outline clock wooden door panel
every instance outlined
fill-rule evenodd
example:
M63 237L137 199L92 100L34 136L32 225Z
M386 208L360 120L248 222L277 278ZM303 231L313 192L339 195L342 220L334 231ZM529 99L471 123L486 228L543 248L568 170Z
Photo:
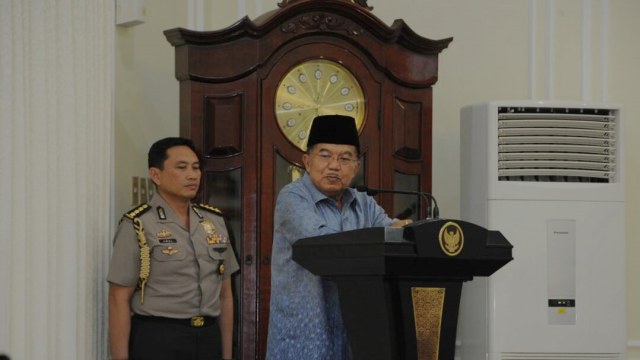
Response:
M414 89L395 84L386 83L384 94L384 113L383 132L388 135L381 138L381 153L380 164L390 164L389 171L382 171L380 187L386 189L392 189L408 191L421 191L430 192L431 187L432 153L431 143L432 133L432 89L428 87L421 89ZM425 218L427 203L420 198L410 195L403 195L381 194L381 202L387 211L398 217L409 217L415 220Z
M431 190L431 106L432 86L436 83L438 55L452 39L434 41L418 36L399 19L390 28L374 16L364 0L283 0L277 9L252 21L246 18L225 29L207 32L173 29L165 31L166 37L175 48L176 62L176 77L180 82L180 135L192 138L205 157L203 161L203 200L220 207L228 215L241 268L233 280L238 313L235 357L241 359L263 359L265 351L270 293L270 269L274 206L278 190L301 174L300 167L310 121L315 115L338 113L354 116L359 124L363 166L356 182L379 188L427 191ZM414 197L378 196L379 202L390 215L416 218L425 216L423 207Z

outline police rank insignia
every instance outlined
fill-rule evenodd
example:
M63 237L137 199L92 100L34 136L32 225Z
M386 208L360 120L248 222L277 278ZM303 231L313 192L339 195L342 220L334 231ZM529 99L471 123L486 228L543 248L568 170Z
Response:
M445 223L440 230L438 238L440 246L442 250L446 255L451 256L457 256L461 252L464 245L464 236L463 232L461 228L457 223L449 221L450 222Z
M165 229L162 230L156 233L156 237L159 239L166 239L171 237L172 235L173 234L169 231Z
M214 224L210 221L208 220L204 220L200 222L204 230L207 235L207 242L210 244L221 244L225 243L225 240L220 234L216 233L216 228Z
M159 219L162 220L166 220L167 218L164 208L160 206L158 206L157 209L157 214Z
M172 255L178 252L178 250L171 246L166 246L162 251L163 254L171 256Z

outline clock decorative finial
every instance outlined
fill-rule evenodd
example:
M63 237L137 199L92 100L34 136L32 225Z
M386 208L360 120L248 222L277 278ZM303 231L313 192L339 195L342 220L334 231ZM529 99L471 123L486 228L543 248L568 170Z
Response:
M367 1L369 0L342 0L342 1L356 4L368 10L373 10L373 6L368 6ZM290 4L297 2L304 1L306 0L284 0L276 5L279 6L277 7L283 8Z

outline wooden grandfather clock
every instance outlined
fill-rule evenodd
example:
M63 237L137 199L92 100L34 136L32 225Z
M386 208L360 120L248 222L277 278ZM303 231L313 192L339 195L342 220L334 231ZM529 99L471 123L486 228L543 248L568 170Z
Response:
M389 27L374 16L365 0L285 0L278 4L278 8L252 21L245 17L228 28L216 31L199 32L178 28L165 31L166 38L175 48L176 76L180 84L180 134L193 140L203 155L203 187L202 200L220 208L225 212L234 235L234 245L242 270L233 280L238 313L235 357L243 359L263 359L265 352L268 324L270 289L270 267L274 206L279 189L302 174L301 162L311 121L318 114L345 114L356 118L360 134L363 168L356 181L369 187L430 192L431 188L432 88L437 79L438 55L451 42L451 38L434 41L417 35L401 20L397 20ZM401 217L424 218L426 205L413 196L384 194L377 199L390 215Z

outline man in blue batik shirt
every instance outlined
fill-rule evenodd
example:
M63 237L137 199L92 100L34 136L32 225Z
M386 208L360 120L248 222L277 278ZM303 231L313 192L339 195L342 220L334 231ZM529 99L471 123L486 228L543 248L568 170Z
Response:
M308 139L307 150L302 159L306 171L303 177L284 187L278 195L275 211L272 256L270 317L268 335L267 360L338 360L351 358L350 347L342 320L336 283L321 279L292 260L292 244L303 238L369 227L396 226L406 225L410 220L392 220L373 198L348 187L360 169L358 132L353 118L339 115L327 115L314 118Z

